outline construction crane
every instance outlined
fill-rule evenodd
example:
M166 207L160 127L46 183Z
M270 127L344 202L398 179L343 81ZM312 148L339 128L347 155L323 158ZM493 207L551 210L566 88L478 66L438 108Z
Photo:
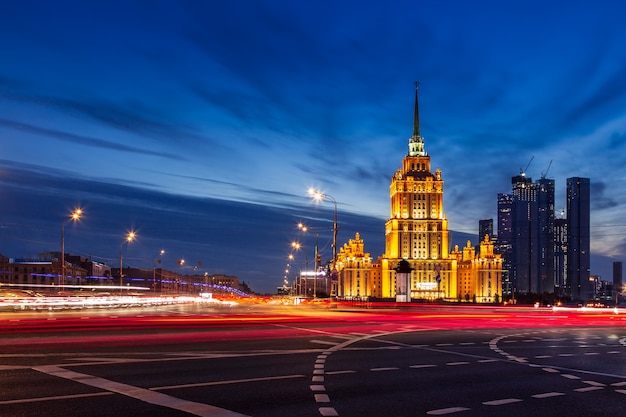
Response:
M552 159L549 163L548 167L545 172L542 172L541 175L541 179L545 179L550 168L552 163Z
M525 176L528 169L534 158L534 155L533 155L528 163L525 170L520 168L520 174L521 176Z

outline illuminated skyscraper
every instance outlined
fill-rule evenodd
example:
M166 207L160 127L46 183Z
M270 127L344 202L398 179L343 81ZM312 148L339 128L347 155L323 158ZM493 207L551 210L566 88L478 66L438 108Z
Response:
M536 202L536 220L537 225L536 232L537 237L535 241L534 249L536 249L538 259L537 268L534 272L531 291L535 293L550 293L554 292L555 284L555 260L554 256L555 244L555 217L554 213L555 193L555 180L543 177L536 182L536 193L537 197Z
M575 299L587 300L592 299L594 292L593 284L590 280L590 182L589 178L572 177L567 179L566 201L567 205L568 237L567 276L566 286L568 295Z
M487 235L489 236L489 240L494 238L493 223L493 219L481 219L479 221L478 244L484 240L486 234Z
M425 150L424 139L420 133L418 97L418 87L416 83L413 134L408 143L408 153L402 161L402 166L393 175L390 187L390 217L385 224L385 253L382 258L382 297L394 297L396 286L395 277L397 264L403 259L409 262L411 269L410 298L421 298L428 299L457 297L456 261L449 256L449 246L448 222L443 211L443 183L441 169L431 172L431 159Z
M562 218L556 218L554 224L554 276L555 286L554 291L557 296L562 296L566 294L566 290L567 260L567 252L568 248L567 241L567 220Z
M507 194L499 193L497 197L497 214L498 234L495 248L495 252L502 255L503 261L503 294L507 295L511 295L515 288L510 271L512 271L513 239L513 195Z
M517 176L512 177L513 199L512 220L512 227L513 235L511 264L512 268L510 272L515 292L527 293L532 292L533 270L533 265L538 265L538 258L533 246L536 235L536 230L532 227L537 225L533 221L533 214L532 210L536 202L536 187L531 178L526 176L524 172Z

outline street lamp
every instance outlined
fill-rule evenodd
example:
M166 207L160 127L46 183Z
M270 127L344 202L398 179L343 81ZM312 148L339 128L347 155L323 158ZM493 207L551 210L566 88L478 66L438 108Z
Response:
M333 235L333 267L335 263L337 256L337 233L338 229L337 220L337 203L335 199L331 196L313 188L309 188L308 193L315 201L329 200L333 203L334 207Z
M137 234L133 231L129 231L131 232L128 232L124 240L121 241L120 246L120 295L124 294L123 293L123 246L124 242L129 243L136 239Z
M314 266L313 285L313 298L316 299L317 287L317 275L320 262L320 257L318 247L319 232L318 234L316 231L315 236ZM297 226L303 233L307 233L310 229L300 221ZM306 269L307 275L309 274L308 263L308 259L307 257L306 265ZM308 282L308 275L307 277L307 284Z
M157 258L159 258L158 261L159 264L161 261L160 257L164 255L165 251L164 249L161 249L159 253L153 260L153 284L155 293L157 291L156 272L156 268Z
M78 221L82 215L82 209L76 208L70 215L69 219L63 222L62 223L62 239L61 246L62 244L61 257L61 290L65 282L66 275L65 268L65 242L64 231L65 225L71 221Z

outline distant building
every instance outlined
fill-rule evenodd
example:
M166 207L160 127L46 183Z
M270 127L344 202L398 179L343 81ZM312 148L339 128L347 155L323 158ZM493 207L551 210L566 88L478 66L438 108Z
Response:
M567 179L567 186L566 193L568 232L567 238L568 246L566 286L568 295L575 299L589 300L593 298L594 290L593 283L590 279L590 182L589 178L572 177Z
M4 258L0 259L0 285L5 284L33 289L35 291L39 291L50 290L59 291L66 286L83 285L87 285L88 269L80 265L66 261L65 276L64 281L62 278L62 270L60 260L50 257L40 257L38 258Z
M567 294L566 282L567 270L567 254L568 250L567 237L568 232L567 219L557 218L554 223L554 276L555 286L554 291L555 295L562 297Z
M483 241L485 236L487 235L491 237L493 240L494 236L493 219L481 219L480 221L479 219L479 224L478 241L477 239L478 244Z
M536 215L536 226L535 230L536 238L536 246L534 249L537 253L538 262L536 265L536 271L532 274L533 280L531 284L531 292L538 293L553 293L555 288L555 261L554 257L555 227L555 180L542 177L542 178L536 181L536 207L533 211Z
M503 261L503 295L511 296L515 289L515 284L513 281L513 275L511 272L513 268L513 242L514 238L513 229L513 195L500 193L497 196L497 213L498 235L495 247L495 253L501 254Z
M623 282L623 275L622 262L613 262L613 286L616 292L620 293L624 291Z

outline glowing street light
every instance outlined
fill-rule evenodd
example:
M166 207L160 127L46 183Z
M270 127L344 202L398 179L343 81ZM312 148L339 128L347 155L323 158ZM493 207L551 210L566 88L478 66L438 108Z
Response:
M129 231L131 232L128 232L124 240L121 241L120 246L120 295L122 295L123 287L123 244L125 243L129 243L136 239L137 235L134 231Z
M68 219L62 223L62 240L61 245L62 243L61 258L61 287L62 289L65 282L66 275L65 256L65 244L64 229L66 224L72 221L77 222L83 214L82 208L76 208L70 215L69 219Z
M156 272L156 265L157 263L161 263L161 259L159 258L161 257L165 254L165 250L161 249L159 253L153 260L153 284L155 293L157 291Z
M313 298L316 299L317 289L317 278L318 268L321 262L321 258L318 249L318 243L319 233L315 232L314 265L313 293ZM298 229L305 233L309 232L309 228L304 223L300 222L297 225ZM309 272L308 257L306 263L306 270L307 276ZM307 286L308 284L308 275L307 277Z
M337 203L335 199L331 196L313 188L309 188L308 193L312 198L316 201L328 200L332 202L334 206L333 234L333 257L332 262L334 267L336 261L337 255L337 233L338 229L337 218Z

